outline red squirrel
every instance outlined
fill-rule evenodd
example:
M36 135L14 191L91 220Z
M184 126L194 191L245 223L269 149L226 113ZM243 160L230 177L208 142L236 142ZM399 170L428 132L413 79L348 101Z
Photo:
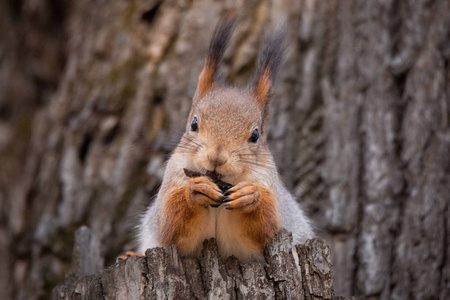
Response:
M303 243L314 235L310 221L305 215L298 204L282 183L266 141L269 112L273 95L275 78L286 49L283 45L284 34L280 33L268 36L263 43L258 59L254 80L245 88L230 87L218 80L218 71L227 45L232 35L235 25L235 19L228 18L219 21L212 38L205 64L200 76L185 132L167 164L162 184L155 201L147 210L138 227L138 253L144 253L147 248L175 244L180 254L187 256L200 256L204 239L216 238L220 255L226 257L233 255L243 262L263 259L263 250L269 239L273 237L281 228L285 228L293 233L294 242ZM217 182L208 172L217 176L232 187L224 192L219 188ZM186 172L195 172L197 176L189 177Z

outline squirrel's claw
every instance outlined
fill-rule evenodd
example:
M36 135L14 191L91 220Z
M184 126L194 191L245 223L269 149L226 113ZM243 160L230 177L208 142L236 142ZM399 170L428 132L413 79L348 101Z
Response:
M258 187L251 182L245 181L238 184L226 192L226 198L223 202L222 206L229 210L239 209L243 212L251 212L256 206L259 201L259 195L260 195Z
M210 178L205 176L190 178L187 185L188 198L192 204L193 203L198 204L204 207L216 207L220 205L224 197L221 192L217 186Z
M137 253L133 251L128 251L124 252L121 256L120 254L116 259L116 262L119 262L128 258L128 257L135 256L144 257L145 255Z

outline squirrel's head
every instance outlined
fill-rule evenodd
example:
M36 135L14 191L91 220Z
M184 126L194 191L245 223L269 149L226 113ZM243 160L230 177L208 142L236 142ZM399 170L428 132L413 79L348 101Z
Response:
M217 172L230 179L240 176L250 169L272 169L273 162L266 146L266 132L276 73L282 61L286 49L283 45L284 33L280 32L272 35L265 39L259 55L254 79L246 88L229 87L218 80L218 70L224 53L233 31L236 19L222 19L217 26L213 35L204 67L200 75L197 89L193 102L185 133L179 145L179 149L192 154L189 167L202 171L208 170Z

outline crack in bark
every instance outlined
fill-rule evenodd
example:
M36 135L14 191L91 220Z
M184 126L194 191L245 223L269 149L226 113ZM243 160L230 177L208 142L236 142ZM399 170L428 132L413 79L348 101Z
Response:
M359 295L358 286L358 282L357 277L359 264L358 251L357 244L358 246L362 233L362 225L364 213L364 206L363 195L362 190L364 185L364 181L363 174L365 174L364 160L365 146L365 139L363 138L364 134L362 131L359 131L359 141L358 164L359 162L358 177L357 175L359 181L357 185L358 186L357 195L358 202L356 224L355 229L354 238L356 242L353 251L353 263L354 265L352 283L353 281L351 295ZM361 128L362 123L363 105L358 105L357 116L357 128Z

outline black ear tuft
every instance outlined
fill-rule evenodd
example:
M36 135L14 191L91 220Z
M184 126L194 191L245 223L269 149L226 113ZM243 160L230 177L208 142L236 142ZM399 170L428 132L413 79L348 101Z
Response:
M272 86L275 82L276 77L279 68L283 62L285 55L287 51L287 48L284 42L287 33L286 28L283 28L266 36L263 42L258 58L255 77L256 82L263 76L268 72Z
M252 94L261 108L262 110L262 118L263 122L262 127L262 132L264 133L267 126L267 122L270 111L270 105L273 93L273 88L278 70L284 59L287 48L284 42L286 34L286 30L284 29L272 33L265 38L260 52L258 57Z
M217 25L213 34L209 48L207 61L215 62L214 63L216 70L222 59L233 32L234 31L237 18L229 16L221 19Z
M198 92L198 97L201 98L210 90L216 78L218 68L221 62L227 46L234 30L237 17L229 17L221 19L216 27L210 44L208 54L206 59L205 66L200 76L197 90Z

